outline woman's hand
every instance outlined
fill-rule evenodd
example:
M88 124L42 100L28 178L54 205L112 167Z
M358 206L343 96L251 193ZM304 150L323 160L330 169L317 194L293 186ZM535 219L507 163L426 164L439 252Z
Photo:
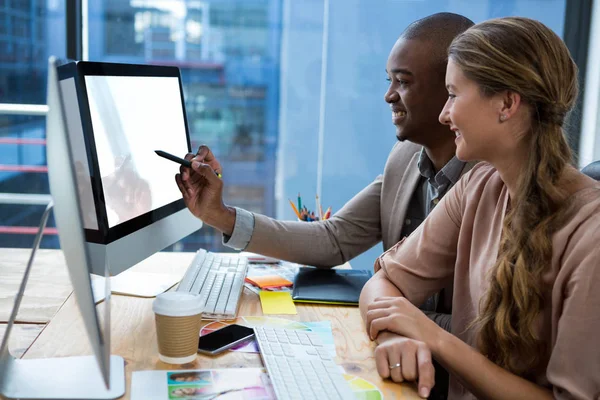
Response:
M368 307L366 318L366 327L371 339L375 340L381 331L387 331L426 343L429 348L433 350L435 345L437 336L442 329L432 321L419 309L415 306L407 299L403 297L381 297L375 299Z
M431 352L425 343L404 337L398 336L385 340L375 348L375 356L376 364L379 375L383 378L390 378L393 382L414 381L418 381L418 392L421 397L426 398L429 394L435 383L435 370L432 361Z

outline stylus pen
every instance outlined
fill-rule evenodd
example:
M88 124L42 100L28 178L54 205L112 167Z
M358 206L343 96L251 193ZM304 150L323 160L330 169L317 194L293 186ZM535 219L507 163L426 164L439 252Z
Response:
M191 162L188 160L186 160L161 150L154 150L157 155L183 165L184 167L191 168ZM215 171L215 174L220 178L223 176L219 173Z
M191 162L188 160L186 160L161 150L154 150L157 155L175 162L180 164L188 168L191 168Z

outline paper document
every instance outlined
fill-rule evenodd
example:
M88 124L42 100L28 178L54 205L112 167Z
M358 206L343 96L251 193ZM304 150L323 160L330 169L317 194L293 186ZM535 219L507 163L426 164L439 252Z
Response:
M265 370L261 368L233 368L229 369L195 370L163 371L137 371L132 373L131 400L174 400L178 399L187 400L213 399L244 400L248 399L265 400L274 400L275 397L271 383Z

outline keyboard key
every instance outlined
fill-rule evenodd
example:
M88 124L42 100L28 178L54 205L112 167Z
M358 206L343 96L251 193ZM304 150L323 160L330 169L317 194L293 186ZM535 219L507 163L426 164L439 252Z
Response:
M312 333L307 335L312 345L316 347L322 347L323 345L323 344L320 337L316 334Z
M255 327L256 338L262 358L271 378L277 398L281 400L288 399L352 399L354 395L348 384L343 377L343 370L334 363L319 336L312 333L301 332L276 328ZM292 338L297 338L297 343L292 343ZM287 339L291 343L279 343ZM283 350L280 354L279 349Z
M194 258L177 289L178 290L198 294L200 302L206 306L202 318L215 319L235 319L248 266L247 260L243 257L210 253L205 250L199 250Z

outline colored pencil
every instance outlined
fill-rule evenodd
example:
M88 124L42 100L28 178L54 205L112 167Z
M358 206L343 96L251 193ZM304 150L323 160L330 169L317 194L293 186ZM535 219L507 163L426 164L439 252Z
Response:
M323 213L322 208L320 203L318 193L316 196L316 212L318 213L320 221L321 220L323 219Z
M287 200L289 201L292 208L294 212L297 216L300 220L301 218L300 214L294 203L289 199Z

